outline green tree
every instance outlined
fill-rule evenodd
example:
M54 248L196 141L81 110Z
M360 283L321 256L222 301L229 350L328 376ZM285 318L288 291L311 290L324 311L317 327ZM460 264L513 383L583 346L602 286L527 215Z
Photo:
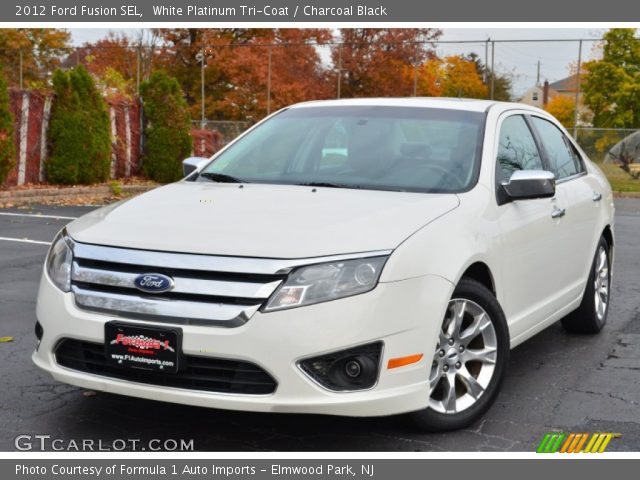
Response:
M593 113L593 126L601 128L640 128L640 39L636 38L636 29L622 28L616 28L608 31L604 36L603 55L601 60L587 62L584 66L585 72L582 86L584 102Z
M188 105L177 80L163 72L159 71L152 74L148 81L144 82L141 86L141 94L143 99L145 124L145 139L143 157L143 172L148 178L164 183L178 180L182 176L181 165L182 160L190 154L192 146L190 131L190 117Z
M56 98L51 116L48 137L51 148L51 153L46 164L47 177L50 182L62 184L88 184L107 181L110 170L110 125L107 107L92 78L83 65L67 71L55 70L52 79Z
M10 105L9 95L6 81L1 66L0 68L0 185L3 184L8 173L14 165L14 158L15 150L13 136L13 124L14 120Z
M508 102L513 101L512 83L513 77L511 73L500 73L494 70L493 74L494 90L494 100ZM480 77L485 78L485 74L486 72L487 99L490 95L492 71L487 67L486 67L480 58L476 53L472 52L466 56L467 59L475 63L477 72Z

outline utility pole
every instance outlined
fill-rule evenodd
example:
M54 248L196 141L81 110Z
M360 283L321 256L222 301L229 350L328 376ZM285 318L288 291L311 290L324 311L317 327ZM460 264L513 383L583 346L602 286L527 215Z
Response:
M540 65L541 67L540 59L538 59L537 66L536 87L540 85Z
M341 99L341 82L342 60L342 47L343 47L342 43L339 44L338 53L338 58L337 79L337 99Z
M205 103L205 56L203 48L198 54L196 58L200 60L201 66L201 129L204 129L206 126Z
M142 52L141 54L142 46L141 42L140 42L137 48L136 71L136 95L139 96L140 94L141 72L141 60Z
M573 136L577 142L578 132L579 106L580 94L581 86L580 82L581 78L580 74L581 72L582 50L582 40L580 40L579 43L578 59L576 77L575 107L574 116L574 121Z
M495 64L495 41L491 41L491 72L490 97L492 101L494 99L495 87L495 70L494 72Z
M272 66L272 48L270 45L268 48L268 68L267 91L267 115L269 115L271 110L271 88Z
M483 79L483 83L486 85L488 82L488 69L489 59L488 54L489 40L488 38L485 42L485 49L484 64Z

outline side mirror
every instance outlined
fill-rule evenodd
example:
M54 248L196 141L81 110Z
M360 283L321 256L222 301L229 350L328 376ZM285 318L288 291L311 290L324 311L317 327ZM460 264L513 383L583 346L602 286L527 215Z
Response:
M190 157L182 161L183 175L186 177L198 169L202 165L210 159L203 157Z
M508 182L502 183L502 187L506 193L510 200L515 200L532 199L553 197L555 194L555 186L556 180L554 174L548 171L540 170L520 170L514 172Z

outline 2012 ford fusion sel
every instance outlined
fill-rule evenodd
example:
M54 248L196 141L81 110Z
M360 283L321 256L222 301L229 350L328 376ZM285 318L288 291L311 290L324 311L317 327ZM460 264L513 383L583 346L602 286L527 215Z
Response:
M612 192L607 180L560 124L546 112L525 105L475 100L414 98L340 100L297 104L268 117L209 159L189 158L184 163L185 179L100 209L71 222L54 240L45 265L38 297L35 363L61 382L101 391L184 404L235 410L365 416L405 414L426 430L452 430L478 420L496 398L506 373L509 350L559 320L568 331L592 334L601 330L607 320L614 241Z

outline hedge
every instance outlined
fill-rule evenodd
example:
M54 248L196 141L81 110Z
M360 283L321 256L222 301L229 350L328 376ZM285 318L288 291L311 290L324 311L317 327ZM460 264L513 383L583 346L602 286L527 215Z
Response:
M9 94L7 84L1 66L0 69L0 186L6 179L8 172L13 168L15 160L15 149L13 136L14 132L14 121L13 114L10 107Z
M163 72L154 72L148 80L143 83L140 90L143 101L145 122L145 140L142 161L143 173L150 179L164 183L175 181L182 177L181 161L190 154L192 147L192 140L190 134L190 114L180 86L177 80Z
M103 182L109 178L110 170L110 124L107 106L90 75L82 65L70 70L56 70L52 76L53 88L56 98L51 114L48 136L50 147L50 155L46 165L46 177L52 184L89 184Z

